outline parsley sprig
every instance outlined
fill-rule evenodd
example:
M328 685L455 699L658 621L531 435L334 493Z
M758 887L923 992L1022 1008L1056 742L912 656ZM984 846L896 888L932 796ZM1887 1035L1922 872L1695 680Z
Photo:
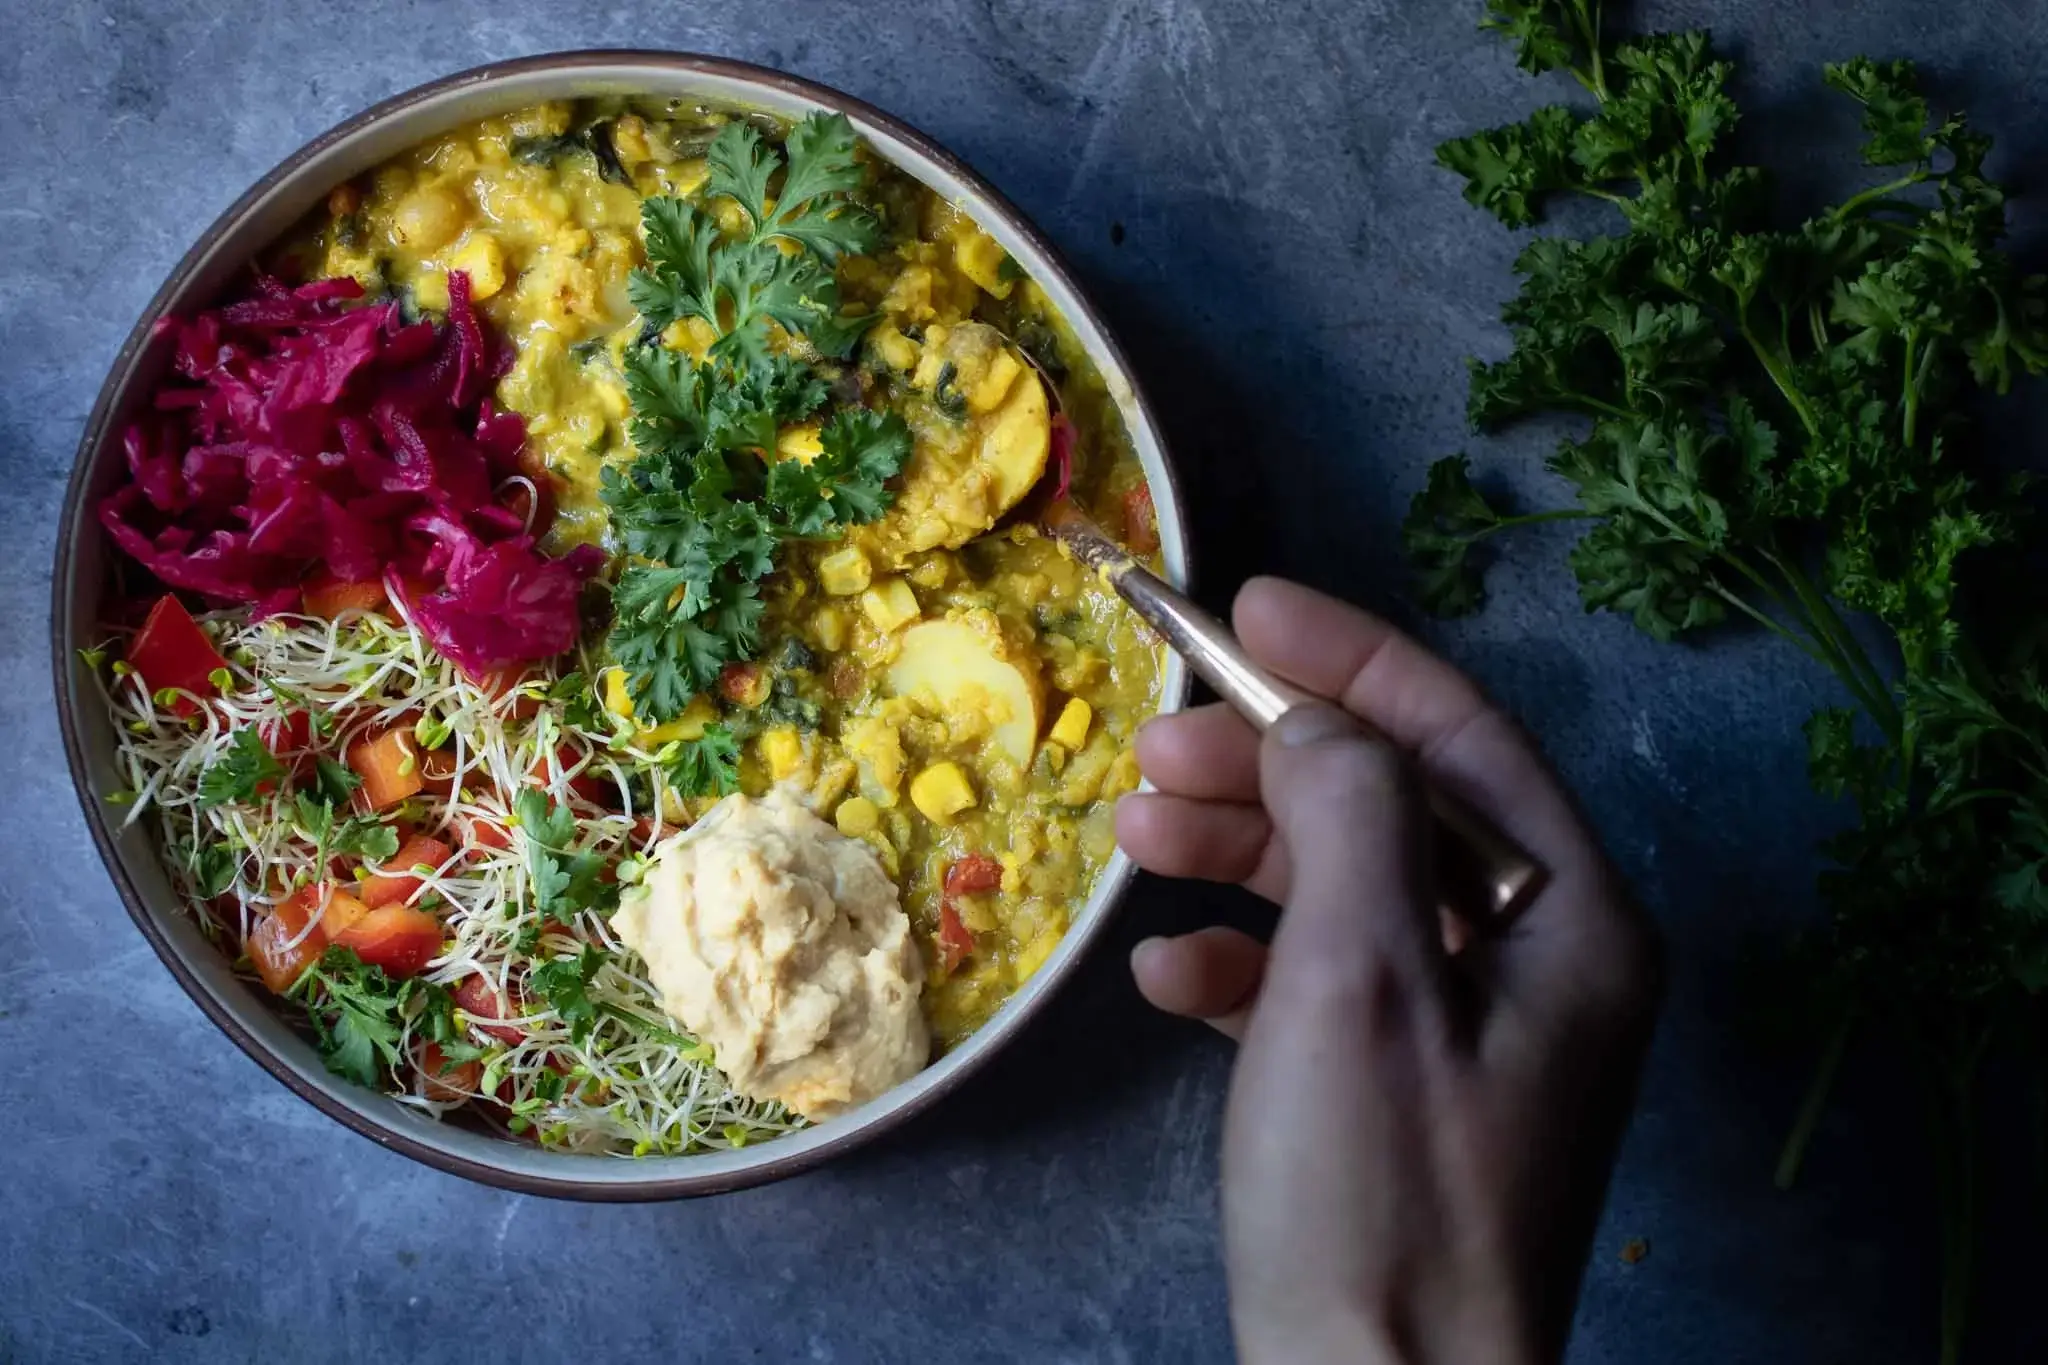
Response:
M1587 419L1548 464L1573 494L1565 508L1511 517L1478 491L1462 456L1438 463L1412 508L1405 535L1428 604L1455 613L1482 603L1480 543L1521 522L1571 516L1587 525L1569 558L1587 606L1621 612L1658 640L1743 620L1778 634L1837 675L1855 707L1820 710L1806 726L1815 785L1855 802L1861 823L1827 843L1830 928L1814 945L1804 995L1825 1003L1821 1071L1780 1165L1781 1183L1793 1179L1851 1028L1899 1030L1928 1067L1945 1182L1944 1360L1959 1353L1974 1237L1973 1112L1978 1062L1999 1019L2039 1019L2048 981L2048 683L2037 573L2018 557L2033 499L1989 462L1970 462L1964 409L1973 388L2003 394L2015 373L2048 368L2041 282L2022 278L2002 250L2005 192L1982 171L1990 143L1957 115L1934 117L1908 63L1858 59L1825 68L1825 84L1858 104L1876 183L1794 227L1774 221L1764 172L1728 163L1723 144L1739 113L1726 91L1731 71L1699 33L1611 39L1594 0L1490 0L1486 25L1510 37L1526 70L1569 70L1592 97L1591 111L1553 105L1521 123L1445 143L1438 159L1466 179L1466 197L1514 228L1535 222L1546 196L1576 193L1614 205L1625 225L1618 235L1532 240L1516 263L1522 290L1504 311L1515 345L1504 361L1472 364L1469 414L1483 430L1529 415L1563 413ZM1862 613L1890 637L1875 655L1848 619Z
M393 979L379 967L366 963L347 947L330 946L292 988L292 994L306 1005L322 1058L332 1072L366 1087L379 1088L385 1071L399 1064L402 1042L409 1027L416 1036L438 1044L450 1061L465 1061L481 1053L462 1040L454 1016L452 994L444 987L417 978Z
M515 797L514 808L526 846L528 875L536 909L546 918L566 922L580 910L603 907L617 890L600 879L606 865L602 855L577 847L578 827L572 810L538 791L526 788Z
M654 724L674 718L732 662L750 659L758 647L764 605L759 587L787 539L826 537L883 515L892 501L886 486L910 456L911 438L901 417L851 407L834 413L818 429L821 452L811 460L767 461L781 427L811 419L827 402L827 382L798 351L846 355L870 319L841 312L833 263L879 242L880 222L853 197L863 182L851 126L842 115L814 115L793 128L779 152L750 123L729 123L711 143L703 199L732 201L744 228L728 235L704 203L657 196L642 203L648 267L632 273L628 290L651 335L683 319L697 319L717 334L702 362L649 341L633 347L624 361L636 458L626 470L605 469L602 496L629 559L614 588L611 653L624 669L636 716Z

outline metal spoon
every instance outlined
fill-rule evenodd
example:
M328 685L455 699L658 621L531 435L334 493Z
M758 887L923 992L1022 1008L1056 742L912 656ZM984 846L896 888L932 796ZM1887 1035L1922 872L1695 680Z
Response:
M1068 499L1059 499L1040 512L1040 525L1070 551L1076 560L1102 576L1220 696L1263 733L1292 707L1321 700L1255 664L1229 629L1141 564ZM1444 895L1452 910L1476 926L1519 912L1544 885L1548 873L1533 857L1468 804L1431 783L1425 793L1436 824Z

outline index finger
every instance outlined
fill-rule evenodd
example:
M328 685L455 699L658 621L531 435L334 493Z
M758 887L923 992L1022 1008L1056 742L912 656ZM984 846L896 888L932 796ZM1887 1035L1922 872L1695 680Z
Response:
M1547 863L1554 875L1574 870L1588 858L1592 845L1574 809L1537 750L1514 722L1492 704L1469 678L1384 620L1298 584L1273 577L1249 580L1236 598L1233 626L1246 649L1261 663L1312 692L1336 700L1414 755L1428 778L1458 796Z

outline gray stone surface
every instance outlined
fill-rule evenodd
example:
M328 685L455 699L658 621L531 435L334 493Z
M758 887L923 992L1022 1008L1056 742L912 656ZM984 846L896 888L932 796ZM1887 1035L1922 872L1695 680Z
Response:
M607 5L594 0L233 4L230 0L10 1L0 53L0 484L13 502L0 576L0 1052L12 1065L0 1150L0 1360L400 1360L1221 1361L1229 1356L1215 1236L1214 1166L1228 1051L1201 1031L1150 1019L1130 991L1118 951L1148 928L1257 914L1229 894L1148 883L1110 946L1046 1021L964 1093L894 1141L807 1179L710 1203L617 1209L534 1201L462 1183L361 1142L290 1096L214 1031L142 946L92 855L62 769L44 647L53 519L79 427L119 337L192 236L254 177L324 126L404 86L491 58L601 44L705 49L787 67L888 106L972 159L1067 249L1133 351L1189 471L1211 598L1253 569L1285 571L1398 612L1394 527L1429 458L1464 445L1518 486L1540 490L1541 433L1475 443L1461 428L1462 355L1494 351L1513 240L1466 207L1429 157L1439 138L1516 114L1544 95L1476 32L1467 0L1115 0ZM1812 912L1810 843L1836 817L1806 791L1795 723L1829 688L1785 651L1741 638L1676 652L1578 610L1553 543L1514 556L1488 616L1433 637L1498 690L1543 736L1669 934L1675 980L1647 1086L1589 1274L1574 1362L1924 1361L1933 1359L1933 1201L1912 1097L1884 1061L1856 1064L1798 1193L1774 1194L1768 1174L1809 1056L1755 1040L1743 959ZM1818 61L1859 51L1920 55L2003 141L2000 169L2034 179L2048 16L2028 3L1691 4L1650 5L1660 26L1711 22L1745 59L1753 135L1807 184L1848 174L1849 118L1812 94ZM1979 1359L2042 1359L2024 1271L2041 1257L2004 1186L1991 1200L2006 1226ZM1630 1267L1616 1253L1633 1236L1653 1249Z

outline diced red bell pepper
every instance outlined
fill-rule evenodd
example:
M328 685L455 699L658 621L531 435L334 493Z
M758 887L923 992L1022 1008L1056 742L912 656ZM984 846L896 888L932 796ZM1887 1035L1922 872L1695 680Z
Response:
M283 901L254 925L244 947L261 980L275 995L284 995L319 958L329 943L323 926L315 926L305 933L314 903L304 890Z
M440 922L433 914L403 906L388 905L368 910L344 930L331 936L336 944L352 949L364 962L380 967L393 978L418 975L440 951L444 936Z
M593 774L587 768L569 779L568 784L571 790L586 801L599 805L608 805L617 794L611 783ZM557 746L556 765L565 772L578 763L578 756L572 746L565 742ZM548 784L548 768L544 757L537 757L529 773L534 785L545 788Z
M480 1021L516 1019L524 1010L516 1000L509 1000L494 988L479 974L462 978L453 991L454 1003L475 1021L481 1031L509 1045L517 1045L527 1037L522 1029L512 1024L486 1023Z
M382 578L353 582L341 579L322 569L309 576L302 585L302 607L307 615L332 620L349 610L382 613L387 611L389 604L387 592Z
M399 725L375 735L367 735L351 743L346 754L347 765L362 781L360 795L371 811L386 809L420 792L426 784L417 753L418 746L408 725Z
M1002 881L1003 869L1001 863L993 858L977 854L958 859L949 865L943 877L943 890L947 897L982 893L999 889Z
M312 744L311 713L296 709L277 720L265 722L259 732L266 748L296 776L303 776L313 769L316 757Z
M1056 502L1067 497L1072 486L1073 464L1074 430L1063 413L1051 417L1047 477L1050 482L1050 500Z
M949 975L975 953L974 935L969 931L953 905L948 902L941 906L939 932L937 941L942 967Z
M450 1063L445 1053L437 1044L429 1043L422 1048L419 1061L422 1094L428 1099L443 1103L458 1102L475 1094L481 1082L483 1065L477 1058L459 1063Z
M504 850L512 847L512 838L507 828L493 819L474 814L462 820L465 843L468 847Z
M358 890L363 905L373 909L389 904L408 901L423 884L422 879L406 870L421 865L437 869L447 862L453 853L445 842L430 836L416 835L404 842L386 865L398 871L369 877Z
M126 662L135 669L151 692L176 689L206 698L217 694L210 676L227 664L210 639L174 594L166 594L157 600L127 649ZM181 697L171 708L174 714L184 718L198 708L190 701Z
M1133 553L1150 554L1161 548L1155 507L1150 488L1142 484L1126 493L1124 501L1125 544Z

